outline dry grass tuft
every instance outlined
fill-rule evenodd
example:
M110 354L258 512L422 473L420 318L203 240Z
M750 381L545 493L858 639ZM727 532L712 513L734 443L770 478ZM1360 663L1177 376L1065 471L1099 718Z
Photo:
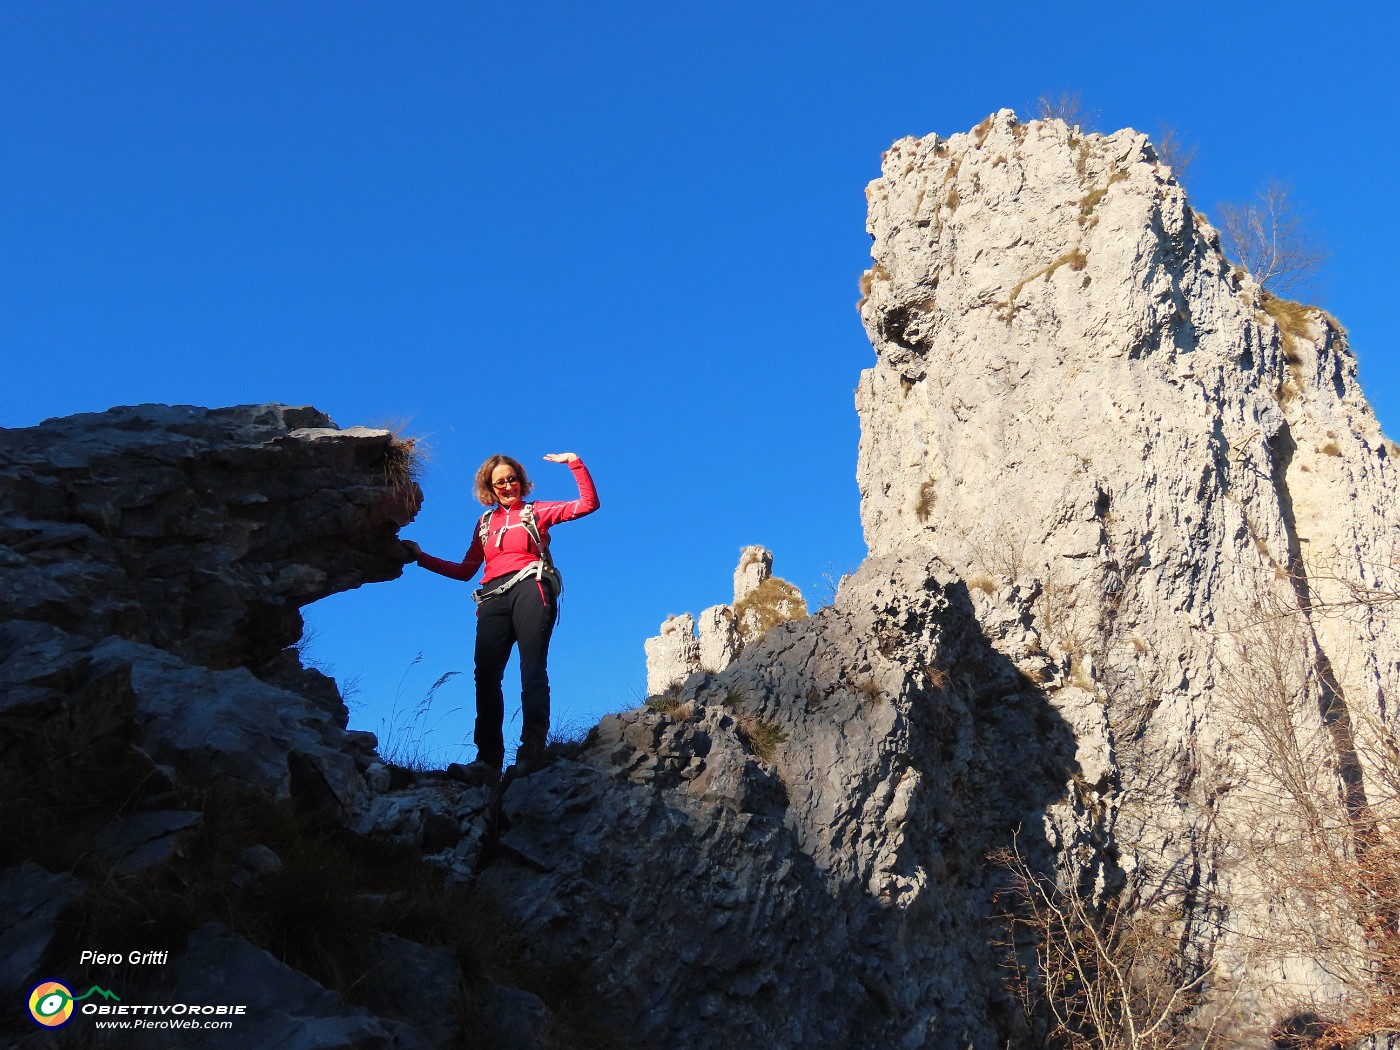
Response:
M966 581L969 589L991 595L996 593L999 588L998 582L993 577L984 574L980 574L970 578Z
M1096 685L1083 657L1077 655L1071 658L1070 684L1086 692L1096 692Z
M917 517L922 522L927 522L932 513L936 492L935 479L929 478L922 483L914 509Z
M422 445L414 438L400 439L396 438L387 446L384 462L384 474L386 483L396 489L403 489L420 482L423 476L426 460L426 447Z
M1275 320L1284 339L1286 353L1292 349L1291 341L1299 337L1311 338L1312 325L1320 312L1315 308L1276 296L1264 290L1261 294L1261 304L1268 315Z
M869 297L874 281L889 281L893 277L881 263L877 262L873 267L862 274L859 285L861 297L857 304L857 309L862 308Z
M746 714L739 717L737 721L737 728L739 735L757 758L766 763L771 763L776 752L777 746L788 739L788 735L775 723L764 720L756 715Z
M373 428L390 432L392 438L384 452L383 471L385 484L396 490L404 490L421 482L431 455L430 446L424 438L407 435L409 420L389 420Z
M1048 280L1059 268L1066 265L1075 271L1083 271L1087 265L1087 254L1080 248L1063 254L1041 269L1022 280L1011 289L1008 302L1002 305L998 313L998 318L1009 323L1014 318L1019 307L1016 301L1027 285L1042 277Z
M856 695L866 702L873 703L883 702L886 698L885 694L873 678L865 678L855 686Z
M760 638L779 623L805 618L808 614L807 606L799 590L787 581L777 577L770 577L734 605L735 618L745 636L751 638Z
M928 685L934 689L941 690L946 689L950 682L950 674L947 668L937 663L930 663L926 661L921 664L921 670Z
M682 706L679 684L673 684L660 694L647 697L644 705L652 710L665 714L675 714Z

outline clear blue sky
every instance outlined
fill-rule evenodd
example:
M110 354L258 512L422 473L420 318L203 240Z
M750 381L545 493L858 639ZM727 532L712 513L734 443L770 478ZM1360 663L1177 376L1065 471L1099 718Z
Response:
M642 644L666 615L727 600L739 548L757 542L776 550L775 569L811 594L825 571L854 567L865 554L857 516L855 382L874 357L853 309L868 256L863 190L894 138L965 130L1002 106L1031 117L1038 95L1077 89L1100 130L1173 126L1200 150L1186 182L1199 209L1248 198L1269 177L1285 179L1334 256L1315 298L1349 327L1365 387L1388 434L1400 437L1400 374L1394 349L1397 15L1379 4L972 5L811 3L433 3L0 0L0 340L5 368L0 426L135 402L315 404L343 426L401 421L432 445L423 514L406 533L445 557L464 551L477 510L467 494L472 471L488 453L507 450L536 468L538 498L573 498L568 470L539 461L544 452L577 450L595 471L604 509L554 534L568 584L552 657L556 721L583 722L639 701L645 682ZM313 656L359 684L352 725L381 730L395 701L410 710L439 675L454 670L426 723L434 761L465 757L455 745L470 734L472 608L466 586L413 570L406 577L313 606Z

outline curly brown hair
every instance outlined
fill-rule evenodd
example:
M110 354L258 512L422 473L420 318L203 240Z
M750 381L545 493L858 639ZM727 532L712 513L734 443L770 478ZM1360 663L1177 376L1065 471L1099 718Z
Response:
M519 479L522 499L532 491L533 486L524 468L515 458L502 454L497 454L488 458L477 471L475 479L475 494L482 506L494 506L498 501L491 483L491 476L496 467L504 464L512 468Z

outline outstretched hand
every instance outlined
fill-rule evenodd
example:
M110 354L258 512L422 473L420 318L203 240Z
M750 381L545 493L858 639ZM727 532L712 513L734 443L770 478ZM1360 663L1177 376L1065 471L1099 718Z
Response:
M560 453L546 454L543 458L548 461L556 463L569 463L577 460L578 456L574 453L570 452Z
M409 540L401 540L399 543L400 553L406 562L416 562L422 553L421 547L416 542Z

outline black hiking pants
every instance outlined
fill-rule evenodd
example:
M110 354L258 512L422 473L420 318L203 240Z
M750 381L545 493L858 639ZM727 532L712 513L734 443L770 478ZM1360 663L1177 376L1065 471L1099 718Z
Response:
M512 646L519 647L521 682L522 725L521 742L525 751L542 750L547 737L550 707L550 692L547 670L548 647L557 615L557 604L551 586L528 577L504 592L488 599L478 607L475 653L476 715L474 739L479 759L499 767L504 759L503 724L504 716L503 677Z

